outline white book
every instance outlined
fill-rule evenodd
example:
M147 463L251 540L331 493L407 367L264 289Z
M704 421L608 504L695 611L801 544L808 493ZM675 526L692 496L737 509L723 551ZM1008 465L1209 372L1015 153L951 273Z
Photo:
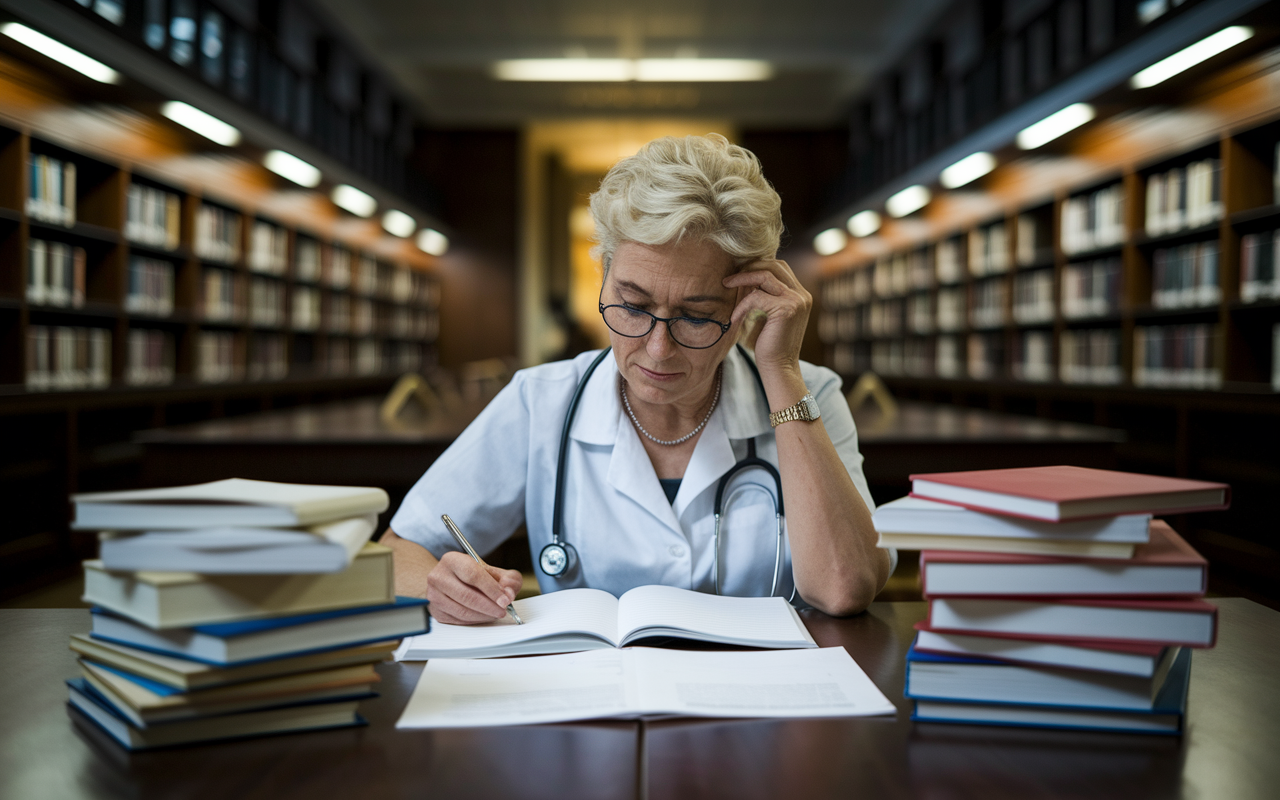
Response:
M27 298L29 302L40 304L45 303L48 295L48 269L47 244L44 240L32 239L29 245L28 279Z
M385 491L374 487L333 486L281 483L235 478L188 486L73 495L77 516L72 526L79 530L125 530L202 529L220 526L299 527L372 513L380 513L388 507L389 499Z
M954 505L913 497L903 497L879 507L873 514L873 524L879 533L922 534L938 536L1042 539L1087 542L1146 543L1149 539L1150 514L1133 514L1111 517L1053 522L982 513Z
M897 710L842 647L764 652L690 652L641 648L490 661L442 659L429 661L396 727L400 729L470 727L561 722L580 719L631 718L654 713L723 718L761 717L772 718L844 717L892 714Z
M816 644L790 604L781 597L757 598L717 596L668 586L653 585L634 588L618 598L598 589L567 589L514 602L515 609L525 624L518 625L508 617L484 625L460 626L436 622L429 633L406 640L397 654L399 661L444 658L490 658L519 655L575 652L585 650L623 647L652 637L671 637L722 644L770 648L815 648Z
M129 751L183 744L297 731L353 726L364 722L356 713L358 701L327 702L179 721L141 729L134 726L123 715L104 700L90 694L78 684L70 687L70 703Z
M1163 659L1177 655L1178 647L1131 646L1127 649L1106 649L1063 642L1032 640L919 630L914 648L921 651L984 658L992 658L1010 662L1151 677Z
M374 532L378 515L370 514L298 529L247 527L224 527L133 533L107 532L100 534L100 557L106 569L116 571L135 571L140 570L190 572L205 574L299 574L339 572L349 566L357 553Z
M977 663L927 658L917 659L909 656L904 691L906 696L917 699L1050 705L1150 711L1173 663L1173 657L1164 658L1150 677L1069 669L1057 669L997 662ZM1181 648L1169 648L1175 656Z

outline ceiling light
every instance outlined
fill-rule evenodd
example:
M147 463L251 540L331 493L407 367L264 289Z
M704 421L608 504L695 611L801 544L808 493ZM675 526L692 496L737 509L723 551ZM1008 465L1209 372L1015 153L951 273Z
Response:
M1158 62L1135 74L1130 81L1132 88L1139 89L1154 86L1252 37L1254 33L1252 28L1244 26L1232 26L1219 31Z
M264 157L264 166L271 171L299 185L309 188L313 188L321 182L322 174L320 170L312 165L286 152L279 150L271 150Z
M852 235L859 238L869 236L877 232L881 225L881 217L877 212L868 209L853 215L848 219L846 227Z
M636 62L635 75L637 81L679 82L718 82L767 80L773 76L773 66L767 61L747 59L666 58L662 59L641 59Z
M1091 121L1096 115L1095 109L1087 103L1075 103L1022 130L1016 137L1017 146L1025 150L1035 149Z
M401 211L394 209L390 209L382 216L382 227L388 232L398 237L405 238L412 236L417 228L417 223L412 217Z
M813 240L813 247L819 255L828 256L839 252L844 249L847 243L847 234L839 228L830 228L816 235Z
M447 252L450 243L448 238L443 234L436 230L429 228L425 228L418 233L417 240L417 246L423 251L434 256L442 256Z
M774 74L770 62L750 59L722 59L676 58L648 59L554 58L550 59L519 59L499 61L494 66L494 76L501 80L520 81L616 82L633 81L662 82L712 82L768 80Z
M370 195L350 185L342 184L335 187L331 194L331 200L339 207L357 216L369 218L377 211L377 201Z
M997 164L997 159L989 152L976 152L964 158L943 170L940 175L940 182L945 188L954 189L964 186L991 172Z
M103 83L114 84L119 82L121 77L117 71L94 59L20 23L10 22L0 25L0 32L36 51L92 79Z
M890 216L897 218L906 216L926 206L931 198L931 193L927 188L921 185L914 185L906 188L889 197L886 201L886 210Z
M237 145L242 138L239 130L217 118L181 101L169 101L162 105L160 111L163 116L219 144L229 147Z
M537 81L612 82L633 80L635 76L635 61L626 59L560 58L548 59L521 59L498 61L494 67L494 76L501 80L518 81Z

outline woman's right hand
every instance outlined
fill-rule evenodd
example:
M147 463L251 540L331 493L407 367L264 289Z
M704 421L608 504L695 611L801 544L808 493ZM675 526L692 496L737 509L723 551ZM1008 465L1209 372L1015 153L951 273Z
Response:
M522 584L521 572L481 564L462 552L447 552L428 574L426 596L430 603L431 616L444 624L469 625L491 622L507 615L506 608L513 601Z

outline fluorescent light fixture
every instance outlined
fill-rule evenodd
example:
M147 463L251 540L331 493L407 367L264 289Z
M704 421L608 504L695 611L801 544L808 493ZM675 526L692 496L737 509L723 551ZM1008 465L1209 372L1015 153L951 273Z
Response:
M390 209L382 216L382 227L388 232L398 237L405 238L412 236L417 228L417 223L412 217L401 211L394 209Z
M830 228L816 235L813 240L813 246L818 255L828 256L839 252L844 249L848 241L846 233L838 228Z
M659 82L715 82L768 80L774 74L770 62L751 59L711 59L689 58L637 59L576 58L553 58L549 59L519 59L498 61L494 66L494 74L499 80L558 82L615 82L636 81Z
M767 80L773 76L773 66L767 61L745 59L666 58L662 59L641 59L636 62L635 79L641 81L670 82L738 82Z
M271 150L265 156L263 162L265 167L271 171L303 187L314 188L321 182L322 174L320 170L312 165L286 152L279 150Z
M1252 37L1254 33L1252 28L1245 26L1231 26L1219 31L1148 67L1135 74L1130 81L1132 88L1138 89L1147 88L1158 84Z
M848 219L846 227L852 235L859 238L869 236L877 232L881 225L881 217L877 212L868 209L854 214Z
M516 81L528 81L613 82L634 80L636 67L631 59L560 58L548 59L519 59L499 61L494 65L494 76L501 80Z
M427 253L434 256L442 256L447 252L450 243L448 238L438 231L430 228L424 228L417 234L417 247Z
M897 218L906 216L925 207L931 201L931 193L926 187L917 184L906 188L888 198L885 205L887 213L891 216Z
M117 71L94 59L20 23L11 22L0 25L0 32L36 51L96 81L111 84L119 83L121 76Z
M350 185L342 184L335 187L331 194L331 200L339 207L357 216L369 218L377 211L377 201L370 195Z
M976 152L964 158L943 170L940 175L940 182L944 188L955 189L964 186L991 172L997 164L996 158L990 152Z
M1095 109L1087 103L1075 103L1022 130L1016 137L1017 146L1025 150L1035 149L1091 121L1096 115Z
M241 139L240 130L190 105L180 101L169 101L162 105L160 111L163 116L219 144L229 147L237 145Z

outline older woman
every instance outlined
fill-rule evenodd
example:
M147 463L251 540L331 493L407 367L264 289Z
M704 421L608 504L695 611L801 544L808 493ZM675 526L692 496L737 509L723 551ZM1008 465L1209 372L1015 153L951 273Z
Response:
M890 574L890 553L877 548L854 425L837 374L798 359L812 299L786 264L775 259L782 230L780 201L753 154L716 136L657 139L613 167L590 200L605 274L599 308L611 332L611 358L594 353L521 371L413 487L382 540L396 550L396 591L430 598L435 618L460 625L500 619L522 582L518 572L478 564L458 551L439 516L449 513L482 554L495 548L524 521L535 562L545 554L538 577L543 592L582 585L620 594L637 585L660 584L739 595L781 594L831 614L851 614L864 609ZM745 321L763 316L753 356L737 343ZM778 482L761 466L725 474L753 454L777 468ZM563 468L562 525L553 532L556 477ZM785 536L781 536L775 512L779 484L785 501ZM718 536L714 512L719 491L724 508ZM575 393L581 393L575 414L566 421Z

